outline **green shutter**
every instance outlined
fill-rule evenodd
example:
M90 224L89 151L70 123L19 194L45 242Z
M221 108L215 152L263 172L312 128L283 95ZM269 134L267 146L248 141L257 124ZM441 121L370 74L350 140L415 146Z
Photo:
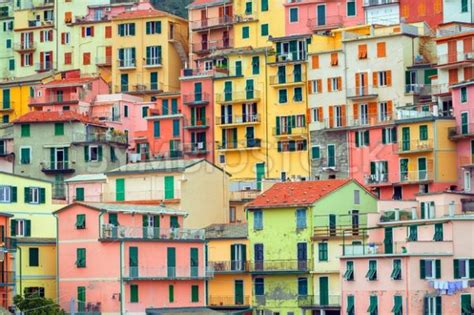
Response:
M199 286L195 285L193 285L192 288L191 302L199 302Z
M55 135L55 136L59 136L64 135L64 123L55 123L54 128L55 126L55 133L54 131Z
M16 236L16 230L17 224L17 220L13 219L11 219L10 222L10 227L11 235L12 237Z
M454 279L460 279L461 277L460 278L459 267L459 259L454 259L453 262L453 269Z
M31 201L31 191L30 187L25 187L24 190L24 202L26 203L30 203Z
M100 144L98 147L98 161L102 161L103 159L103 148Z
M261 0L261 10L262 12L267 11L268 11L269 6L268 5L268 0Z
M86 215L84 214L77 214L76 217L76 223L75 225L77 229L85 229L86 225Z
M160 136L160 121L154 121L153 126L154 136L155 138L159 138Z
M169 285L169 292L168 290L169 296L169 302L172 303L174 302L174 285Z
M29 266L34 267L38 267L39 265L39 249L37 248L29 248Z
M30 137L30 125L28 124L22 124L21 127L21 137Z
M190 261L191 273L191 277L198 277L199 273L199 262L198 249L196 248L191 248L190 251Z
M441 260L437 259L436 261L435 259L435 265L436 275L436 279L440 279L441 277Z
M167 261L168 277L174 278L176 275L176 249L173 247L168 247L167 250Z
M420 279L425 279L426 277L426 269L425 260L421 259L420 262Z
M87 146L84 146L84 158L85 162L88 162L89 160L89 146L85 145Z
M474 279L474 259L469 259L469 277L470 279Z
M10 186L11 196L10 202L12 203L16 203L17 201L17 187L15 186Z
M86 249L84 248L77 248L76 253L76 265L78 268L82 268L86 267Z
M176 216L170 216L170 227L173 228L179 228L179 226L178 217Z
M139 296L138 285L134 284L130 285L130 303L138 303L139 301Z
M245 26L243 27L242 28L242 38L244 39L248 39L249 37L249 35L250 31L249 26Z
M39 188L39 202L40 204L44 204L45 202L46 197L46 193L45 188Z
M77 287L77 294L78 310L79 312L83 312L85 311L86 299L86 287L84 287L80 286L82 287Z
M125 179L123 178L117 178L115 182L116 197L116 201L125 201Z
M261 27L261 36L268 36L269 34L269 25L267 24L262 24Z
M260 58L259 56L256 56L252 57L252 72L254 75L258 75L260 72Z
M174 199L174 176L165 176L164 179L164 189L165 187L164 198L167 199Z

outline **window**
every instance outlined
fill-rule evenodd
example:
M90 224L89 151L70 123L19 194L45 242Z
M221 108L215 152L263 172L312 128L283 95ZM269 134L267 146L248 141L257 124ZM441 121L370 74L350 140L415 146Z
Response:
M76 223L75 225L77 229L85 229L86 227L86 215L84 214L77 214L76 217Z
M360 190L354 190L354 204L359 205L360 203Z
M467 89L466 87L462 87L460 90L460 97L461 103L463 103L467 102L468 97L467 93Z
M474 270L474 259L454 259L453 262L454 279L465 279L474 277L474 275L470 275L470 270Z
M280 89L279 92L279 103L281 104L286 103L288 102L288 98L287 91L286 89Z
M110 149L110 158L111 162L117 162L118 160L118 158L115 151L115 147L111 146Z
M64 135L64 123L55 123L54 128L55 126L55 136L59 136Z
M394 259L393 262L393 267L391 275L391 279L396 280L401 280L401 260L399 259Z
M77 248L76 253L76 264L77 268L85 268L86 266L86 249L84 248Z
M384 42L380 42L378 43L377 44L377 57L380 58L386 57L386 43Z
M392 313L395 315L403 315L402 296L395 295L394 298L394 305L392 309Z
M124 105L124 117L128 117L128 105Z
M471 304L471 294L462 294L461 297L461 314L464 315L469 315L474 313L474 310Z
M435 204L434 202L421 202L420 206L421 208L421 219L432 219L436 217L436 213Z
M330 61L331 66L337 66L338 64L338 53L331 53L331 63Z
M15 60L13 59L11 59L7 62L9 62L9 69L10 71L14 71L15 69Z
M326 242L322 242L318 244L318 257L319 261L328 261L328 243Z
M24 294L26 298L31 297L45 297L45 292L44 287L26 287L24 290Z
M64 64L67 65L71 65L72 63L72 53L68 52L69 53L64 53Z
M178 120L173 120L173 137L178 137L180 134L180 121ZM204 122L200 121L198 121L198 123L201 122L204 124Z
M355 143L356 147L369 146L370 144L370 131L368 130L364 130L366 131L356 131L355 134Z
M336 165L335 149L335 145L331 144L327 145L327 167L335 167Z
M434 229L434 235L433 240L436 241L443 241L444 236L443 235L443 224L441 223L437 223L439 224L435 224Z
M291 152L302 151L306 151L307 147L307 140L300 140L294 141L296 140L291 140L289 141L278 141L277 144L277 148L278 152Z
M31 148L27 147L21 147L20 150L20 164L30 164L31 162Z
M191 302L199 302L199 286L197 285L192 285L191 290Z
M154 138L159 138L160 136L160 121L154 121L153 124L153 130Z
M378 315L378 300L377 296L373 296L372 294L369 299L369 307L367 311L369 314L370 315Z
M84 188L82 187L76 187L75 192L75 196L74 200L77 201L83 201L85 200L84 195Z
M420 126L419 127L419 131L420 139L421 141L425 141L428 140L428 126L426 125L422 125Z
M346 270L343 277L344 277L345 280L349 281L353 281L354 279L354 262L352 261L347 261L346 264Z
M237 221L236 216L236 207L229 207L229 222L231 223L235 223Z
M376 73L378 81L374 82L374 86L387 86L388 84L387 75L388 71L381 71Z
M254 230L262 230L263 228L263 214L262 210L255 210L254 213Z
M29 251L29 266L32 267L39 267L39 248L29 248L28 253Z
M312 94L317 94L322 93L322 80L320 79L315 80L310 81L311 83L310 89L309 93Z
M423 279L437 279L441 278L441 260L437 260L431 259L425 260L421 259L420 262L420 278Z
M68 32L65 32L61 33L61 44L66 45L68 45L70 42L70 33Z
M408 240L411 241L417 241L418 239L418 229L417 225L412 225L408 227Z
M0 186L0 203L4 203L17 202L17 187L13 186Z
M441 296L434 296L430 297L425 297L424 300L424 313L422 314L429 315L441 315L442 311L442 300Z
M367 59L367 46L366 44L362 44L358 46L358 58L361 59Z
M84 53L83 54L83 65L90 65L91 63L91 56L90 52L86 52Z
M88 154L85 156L85 160L89 162L95 162L102 161L102 146L99 146L96 145L92 146L86 146L85 148L85 152Z
M307 227L306 216L306 209L297 209L296 212L296 223L297 229L304 229Z
M256 56L252 57L252 74L254 75L258 75L260 72L260 58L259 56Z
M306 278L298 278L298 296L307 296L308 294L308 279Z
M146 22L146 34L150 35L151 34L159 34L162 32L161 25L161 21L148 21L150 22Z
M21 137L30 137L30 125L28 124L22 124L21 127Z
M249 26L246 26L242 27L242 38L244 39L248 39L250 35L250 30Z
M263 12L268 11L269 7L268 2L268 0L261 0L261 11Z
M125 36L134 36L135 34L135 23L127 23L123 24L118 24L118 35L122 37Z
M356 16L356 1L354 0L348 0L347 3L347 17Z
M290 23L293 23L298 22L298 8L294 7L289 9L289 15Z
M377 261L375 260L369 260L369 267L368 271L366 275L366 278L371 281L377 280Z
M138 285L134 284L131 284L130 287L130 303L138 303L139 301L139 292Z
M44 203L45 203L45 188L33 187L25 187L25 193L24 197L25 203L35 204Z
M468 12L468 0L461 0L461 12L463 13Z
M293 100L296 102L302 102L303 100L303 96L302 89L301 87L298 87L294 88L294 96Z
M105 29L105 38L112 38L112 26L106 26Z
M142 118L146 118L148 116L148 112L149 108L148 106L145 106L141 108L142 114Z
M262 296L265 294L264 285L264 278L255 278L254 283L254 290L255 296Z
M355 299L353 295L348 295L347 298L347 315L355 315Z
M83 27L82 28L82 37L93 37L94 35L94 27L92 26L85 26Z
M320 159L321 155L320 154L320 146L313 146L311 151L312 153L312 159Z
M383 128L382 131L382 143L385 144L393 143L397 143L397 131L396 127L392 127L394 128Z
M339 91L343 90L342 89L342 78L340 77L335 77L331 78L328 78L328 92Z
M159 65L163 62L161 61L162 57L162 47L158 45L159 46L150 46L146 47L146 65Z
M267 24L262 24L261 27L261 36L268 36L269 34L269 25Z

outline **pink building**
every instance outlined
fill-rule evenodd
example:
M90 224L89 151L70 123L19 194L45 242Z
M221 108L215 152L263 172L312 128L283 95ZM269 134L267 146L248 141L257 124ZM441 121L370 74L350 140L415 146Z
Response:
M474 246L471 241L474 222L472 203L474 199L472 194L446 192L420 195L414 201L379 201L379 214L369 217L369 226L362 241L344 240L343 255L340 260L342 291L341 309L347 310L347 314L424 314L430 315L447 314L472 314L474 286L470 280L474 277Z
M86 114L90 113L91 104L99 94L106 94L110 91L108 85L101 77L81 77L80 71L69 71L62 73L61 79L55 80L38 86L34 88L34 96L30 97L29 105L33 110L52 111L59 111L72 110L81 113Z
M474 97L474 81L470 80L467 80L451 87L453 110L456 121L456 127L451 128L449 135L452 141L456 141L457 145L457 166L460 171L458 177L458 183L459 187L463 187L465 192L470 192L474 184L472 170L474 166Z
M76 201L100 202L104 199L103 193L104 189L103 185L107 182L107 178L105 174L85 174L81 175L77 175L71 178L64 180L67 188L66 199L67 205Z
M285 27L287 35L302 34L309 34L319 32L324 32L338 28L365 24L365 17L363 7L363 0L352 0L354 1L338 0L335 1L331 0L305 0L301 1L288 1L284 4L285 8Z
M204 308L206 301L205 279L213 275L206 269L204 231L199 229L187 229L182 227L186 212L161 206L149 206L129 204L84 203L73 203L54 212L58 219L58 252L59 262L58 276L61 307L67 311L89 312L139 314L162 308Z
M0 172L13 173L14 157L13 129L13 126L5 124L0 126Z

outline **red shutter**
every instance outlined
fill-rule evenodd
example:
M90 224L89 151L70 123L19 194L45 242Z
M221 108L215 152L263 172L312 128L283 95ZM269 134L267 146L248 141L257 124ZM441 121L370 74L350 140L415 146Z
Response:
M43 69L44 61L44 52L40 52L40 66L41 70Z
M42 31L40 31L40 42L43 42L44 40L44 32Z
M24 46L24 35L26 34L22 33L21 34L21 46Z
M91 37L94 37L94 26L91 26Z
M82 27L81 30L81 34L84 39L85 36L85 27Z
M53 39L53 32L51 29L48 33L49 41L52 41Z
M34 33L32 32L30 32L29 40L31 45L34 43Z
M23 54L21 54L21 64L22 68L24 65L24 61L25 55Z
M105 31L105 38L111 38L112 36L112 27L110 26L106 26Z
M61 33L61 44L64 45L65 43L65 33Z

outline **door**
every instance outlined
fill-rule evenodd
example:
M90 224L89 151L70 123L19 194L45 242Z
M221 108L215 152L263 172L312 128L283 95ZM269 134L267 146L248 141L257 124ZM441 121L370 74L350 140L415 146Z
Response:
M328 305L329 303L329 288L328 277L321 277L319 278L320 298L320 304L321 306Z
M255 244L254 247L254 256L255 270L260 270L258 271L264 270L264 249L263 244Z
M65 156L65 150L67 149L61 148L57 148L55 151L55 169L58 170L63 170L67 168L67 162Z
M207 14L206 10L201 10L201 25L202 27L206 27L207 25Z
M234 285L234 289L235 293L234 298L235 296L235 305L244 305L244 295L243 280L235 280Z
M262 179L264 178L265 168L265 163L257 163L256 166L256 173L257 189L260 190L262 189Z
M385 254L392 254L393 252L393 228L391 227L386 227L384 231L385 235L384 240L384 249Z
M125 199L125 179L123 178L118 178L120 179L116 179L116 201L124 201Z
M175 278L176 276L176 249L172 247L168 247L170 248L167 248L167 276L170 278Z
M120 91L123 92L127 92L128 90L128 74L121 74L120 79L121 80L120 85Z
M158 238L159 236L159 225L160 221L159 220L159 216L155 215L143 215L143 237L146 238Z
M232 99L232 82L228 81L224 83L224 97L225 101L231 101Z
M418 158L418 172L419 180L427 180L427 163L426 158Z
M246 81L246 99L249 100L253 99L254 97L254 81L251 79L247 80Z
M198 249L196 248L191 248L190 251L190 261L191 273L191 277L195 278L198 277L199 273L199 264Z
M202 34L201 37L201 49L204 50L204 51L209 49L208 40L208 35L206 34Z
M165 198L166 199L174 199L175 195L174 194L174 176L165 176L164 180Z
M305 243L298 243L297 246L297 252L298 266L298 270L307 270L307 244Z
M359 235L359 211L357 210L352 210L352 234L355 235Z
M223 48L229 48L230 44L230 40L229 33L228 31L223 31Z
M246 245L240 244L235 244L231 245L231 270L236 271L242 271L246 270Z
M194 84L194 98L195 102L199 102L202 101L202 83L200 82Z
M254 131L254 127L246 127L246 135L247 147L252 148L250 147L255 147Z
M329 217L329 230L330 236L336 236L337 231L336 228L336 215L332 214L330 214Z
M468 118L468 113L464 112L465 113L461 113L461 134L464 135L468 134L469 133Z
M138 277L139 273L138 266L138 247L129 247L129 276L132 277Z
M402 150L405 151L409 151L410 149L410 128L408 127L403 127L402 130Z
M317 8L317 25L320 26L324 26L326 23L326 9L325 5L318 5Z

